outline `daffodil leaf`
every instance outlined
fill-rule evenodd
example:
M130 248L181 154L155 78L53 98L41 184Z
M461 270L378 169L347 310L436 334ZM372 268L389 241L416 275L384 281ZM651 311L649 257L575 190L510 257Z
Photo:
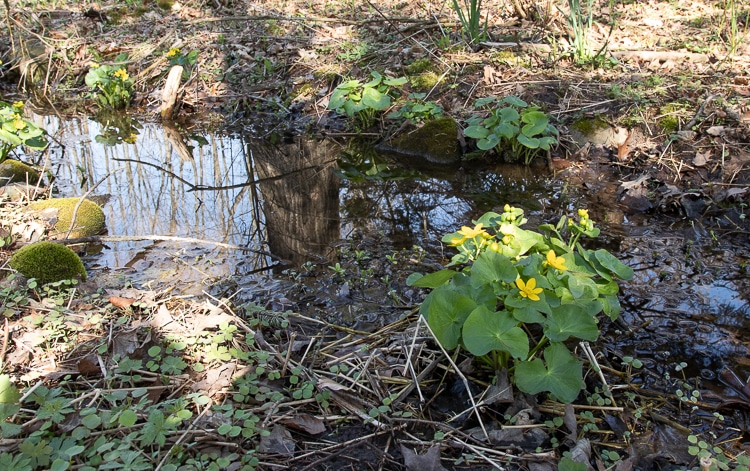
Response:
M621 262L606 250L604 249L599 249L593 253L599 263L620 278L624 280L629 280L633 278L633 270L629 267Z
M437 288L430 293L420 309L421 314L426 318L431 329L442 346L448 350L454 349L458 345L461 335L461 329L468 315L477 307L477 303L469 297L459 294L448 284Z
M582 363L570 354L565 345L559 343L552 343L544 351L545 362L538 358L531 361L516 363L515 380L516 384L521 391L531 394L536 394L543 391L547 391L551 393L562 402L567 403L574 401L584 386L582 378Z
M572 304L564 304L560 306L552 309L552 313L548 315L545 330L545 334L552 342L561 342L567 340L570 336L585 340L594 341L598 338L599 330L597 325L593 316L586 314L579 306Z
M511 314L506 311L495 312L484 306L479 306L470 313L463 326L463 341L468 351L477 356L484 355L491 351L502 351L507 352L515 358L525 359L528 355L529 349L529 342L526 333L517 326L518 322Z
M436 288L445 284L449 280L459 273L457 271L446 269L422 276L413 276L422 274L412 274L407 280L407 285L410 286L425 288Z
M490 250L481 253L472 267L471 273L472 283L476 282L490 284L501 282L512 283L517 279L518 273L512 262L505 256Z

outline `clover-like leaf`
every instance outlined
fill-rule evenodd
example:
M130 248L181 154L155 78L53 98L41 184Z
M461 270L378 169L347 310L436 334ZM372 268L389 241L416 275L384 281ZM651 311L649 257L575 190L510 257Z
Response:
M552 314L547 316L547 322L545 328L545 334L552 342L561 342L573 337L585 340L594 341L598 338L599 330L594 317L582 311L580 307L574 304L564 304L552 309Z
M574 357L562 343L551 343L544 351L544 362L538 358L531 361L516 363L515 380L516 384L521 391L531 394L536 394L543 391L548 391L562 402L567 403L573 402L585 385L582 378L582 363Z
M525 359L528 355L529 349L529 344L527 335L521 328L517 326L518 322L511 314L506 311L495 312L484 306L479 306L470 313L463 326L463 341L468 351L477 356L484 355L491 351L502 351L507 352L515 358Z

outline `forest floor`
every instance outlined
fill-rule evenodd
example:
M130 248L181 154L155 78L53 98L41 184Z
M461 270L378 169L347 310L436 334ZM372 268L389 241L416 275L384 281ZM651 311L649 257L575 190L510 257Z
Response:
M402 306L402 318L373 332L361 332L298 313L283 313L253 305L236 306L224 299L189 300L143 289L101 290L92 285L39 287L6 278L1 286L6 320L0 360L24 396L18 409L0 396L0 464L3 469L186 469L556 469L563 455L580 464L561 464L559 469L718 469L721 465L745 466L750 386L728 372L722 378L735 392L712 391L679 372L638 371L634 359L611 351L598 358L613 394L608 396L590 357L588 390L574 406L520 393L508 397L467 363L454 364L427 336L413 306ZM10 0L0 43L0 87L4 101L28 100L30 109L63 115L94 115L97 111L83 79L94 64L110 64L122 53L137 94L129 112L159 120L163 86L176 55L186 68L175 118L182 127L251 133L259 137L308 133L322 136L347 134L350 122L326 109L335 87L350 77L367 81L371 71L408 79L401 94L422 93L463 125L480 97L513 95L540 106L560 131L560 145L551 152L548 165L594 192L599 178L619 180L616 202L634 213L653 212L693 222L699 235L732 253L719 264L699 267L747 287L748 211L750 170L750 11L744 3L682 0L596 4L590 36L597 60L579 61L572 56L563 2L484 1L488 37L468 46L450 2L231 1L54 3L30 5ZM655 264L685 247L630 247ZM668 275L632 290L645 301ZM422 254L401 252L401 266L422 262ZM480 405L456 401L469 386ZM606 328L608 338L616 338L624 326L616 323ZM464 153L476 150L476 142L460 137ZM591 122L606 131L591 143ZM371 131L383 133L394 124L382 120Z

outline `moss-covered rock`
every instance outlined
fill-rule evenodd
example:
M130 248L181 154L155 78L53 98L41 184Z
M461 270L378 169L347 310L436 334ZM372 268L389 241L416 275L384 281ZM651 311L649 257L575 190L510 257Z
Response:
M100 234L106 230L105 217L101 207L93 201L85 199L82 202L76 214L76 220L70 238L85 237ZM71 222L74 210L79 201L79 198L53 198L49 199L32 202L28 208L35 211L52 210L56 210L56 219L55 228L58 234L65 235L70 227Z
M412 130L408 130L381 146L386 151L420 157L432 163L449 164L457 162L461 156L458 141L458 125L452 118L443 118L425 122L422 127Z
M41 284L49 283L67 279L79 278L85 282L87 275L86 271L80 258L70 249L63 245L45 241L27 245L16 251L9 261L10 266L28 278L35 278Z
M0 186L16 182L35 184L39 181L40 176L39 172L27 164L16 160L8 159L1 163L0 164Z

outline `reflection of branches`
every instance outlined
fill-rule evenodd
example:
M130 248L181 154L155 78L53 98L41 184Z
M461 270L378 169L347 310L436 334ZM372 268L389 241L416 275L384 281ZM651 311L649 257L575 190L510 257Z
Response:
M60 240L50 240L53 242L66 245L70 245L84 243L109 242L124 242L150 240L157 241L168 241L210 245L240 251L250 252L269 257L276 261L282 261L280 258L267 251L214 241L189 237L168 236L160 235L139 235L137 236L92 236Z
M312 169L319 171L327 167L329 164L334 163L337 159L332 159L321 165L306 167L294 170L284 174L265 178L255 179L251 179L245 182L237 184L217 186L201 185L197 185L190 182L162 166L148 162L135 159L126 159L113 157L114 161L133 162L153 167L171 176L179 181L189 187L188 192L199 191L211 191L235 189L257 184L263 182L281 180L293 174Z

